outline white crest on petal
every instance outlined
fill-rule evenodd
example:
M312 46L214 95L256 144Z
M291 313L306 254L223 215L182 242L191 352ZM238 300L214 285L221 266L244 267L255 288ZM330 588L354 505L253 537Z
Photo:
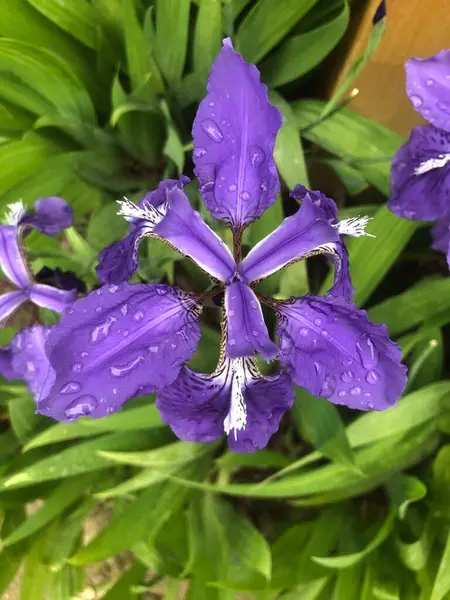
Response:
M120 209L117 213L118 215L123 217L128 221L132 222L136 219L144 220L153 226L159 223L164 218L167 208L166 202L156 208L151 204L145 201L141 207L125 197L124 200L119 200L116 202L120 205Z
M415 175L420 175L428 172L434 169L444 167L450 160L450 153L448 154L442 154L437 158L432 158L427 160L423 162L417 167L414 170Z
M337 225L333 225L338 229L339 234L344 235L355 237L367 236L371 237L375 237L375 236L366 232L365 229L367 225L371 218L367 216L360 217L354 217L340 221Z
M230 365L232 379L231 388L231 401L228 413L224 420L224 429L227 436L233 429L235 438L237 440L237 431L245 429L247 421L247 410L245 400L243 395L243 391L246 382L245 359L239 358L230 360L231 366Z
M18 225L21 220L25 214L26 210L24 206L22 201L17 201L19 202L12 203L7 206L7 210L4 218L5 222L10 225Z

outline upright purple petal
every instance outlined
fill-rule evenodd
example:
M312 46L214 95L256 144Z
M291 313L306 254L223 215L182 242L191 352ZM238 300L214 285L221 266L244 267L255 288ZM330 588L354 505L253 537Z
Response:
M61 313L68 308L75 302L77 295L77 290L63 290L43 284L33 284L29 290L30 296L30 300L35 304L55 311Z
M226 222L237 228L256 220L275 200L279 189L279 180L273 158L273 152L276 136L282 122L281 113L268 102L267 87L260 82L260 74L254 65L247 64L234 49L230 40L226 38L222 49L210 72L207 97L200 104L193 126L195 172L199 180L200 190L207 207L215 218Z
M450 216L439 219L434 226L431 231L433 240L432 248L443 253L447 256L447 262L450 269Z
M212 375L196 373L185 366L172 385L158 392L156 404L163 419L180 439L195 442L208 442L218 439L225 431L228 435L228 442L232 450L239 452L253 452L266 446L270 438L278 429L282 416L292 405L294 397L291 379L287 373L280 373L271 377L261 377L253 359L241 359L225 360L219 371Z
M63 316L59 324L51 329L46 352L55 371L55 382L48 396L41 399L38 405L39 412L58 420L73 420L83 415L89 415L96 418L118 411L131 397L153 391L170 384L177 376L183 363L191 359L196 349L200 336L198 321L200 309L194 296L165 285L122 284L103 287L76 302Z
M264 239L253 247L240 266L240 273L245 281L250 282L266 277L292 262L325 245L339 241L340 237L336 228L325 218L322 210L313 203L308 194L304 199L300 208L295 215L286 218L281 225Z
M417 58L412 58L406 62L406 87L407 93L415 109L431 124L443 130L450 131L450 50L443 50L435 55L425 59Z
M163 207L167 199L167 191L173 188L182 189L183 184L189 182L188 178L183 176L178 180L169 179L160 182L157 189L145 195L136 208L137 213L142 212L141 218L130 216L126 217L129 222L129 235L123 239L108 246L99 253L99 264L96 269L99 281L104 284L115 284L128 281L139 268L138 254L140 241L153 233L155 222L144 218L150 206L156 209ZM121 209L120 214L123 214Z
M20 224L30 226L49 236L54 236L61 232L63 229L71 227L73 220L73 209L65 200L59 197L45 197L37 200L34 206L34 212L27 214L21 219Z
M16 225L0 225L0 267L7 278L18 287L23 288L27 287L31 283L32 278L22 251L19 229Z
M334 403L361 410L383 410L395 405L403 392L406 382L406 367L401 364L401 349L389 339L386 326L373 324L368 320L366 312L358 309L355 305L335 299L309 296L279 303L277 309L279 323L277 331L281 350L280 361L287 366L295 383L317 396L322 396Z
M316 190L309 190L304 186L300 184L297 184L290 193L290 197L302 202L307 196L318 211L318 217L328 221L331 224L337 224L338 220L338 210L335 202L320 191Z
M254 292L243 283L236 281L227 287L225 294L225 307L227 322L227 340L226 353L229 358L248 357L254 355L255 351L259 352L265 360L272 360L279 352L278 347L270 338L263 316L261 306Z
M397 215L406 218L416 220L434 220L450 214L450 134L429 125L419 125L414 128L407 143L400 147L393 159L391 170L391 184L392 194L387 207Z
M54 374L51 368L46 352L45 345L51 328L38 325L23 329L14 337L9 346L12 354L12 368L17 377L25 381L30 392L36 400L42 395L48 393L53 382Z
M154 233L173 245L184 255L190 257L205 271L222 282L227 282L235 274L236 264L230 250L223 241L203 220L198 212L193 210L187 197L182 190L175 188L167 192L167 205L165 217L155 226Z
M0 325L3 325L7 318L11 316L20 306L24 302L28 299L28 295L23 290L8 292L0 296Z

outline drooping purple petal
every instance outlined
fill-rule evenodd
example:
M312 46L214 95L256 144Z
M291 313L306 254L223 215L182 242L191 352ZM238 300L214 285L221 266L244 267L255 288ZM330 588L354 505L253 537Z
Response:
M222 49L210 72L207 97L200 104L193 126L195 172L199 180L200 190L207 207L215 218L226 222L235 227L241 227L256 219L275 201L279 188L279 180L273 158L273 152L276 136L282 122L280 112L268 102L266 86L261 83L259 73L254 65L247 64L233 48L231 40L226 39Z
M203 220L198 212L193 210L187 197L182 190L175 188L167 192L167 207L165 217L155 226L154 233L176 247L182 254L190 257L206 272L223 282L228 281L234 274L236 267L234 259L229 249L223 241Z
M340 237L337 229L323 217L323 210L317 207L308 195L304 199L300 208L295 215L286 218L281 225L264 239L253 247L240 266L240 273L245 281L250 282L266 277L285 266L291 262L300 258L321 246L339 241Z
M185 367L172 385L158 392L156 404L163 419L180 439L195 442L208 442L218 439L225 431L228 435L228 442L232 450L239 452L253 452L266 446L270 438L278 429L282 416L292 405L294 397L291 379L286 372L270 377L261 377L252 359L241 359L228 360L227 358L218 372L213 375L196 373Z
M328 295L350 301L353 299L354 293L354 288L352 284L350 273L349 257L345 242L342 240L333 244L330 244L328 250L325 255L334 264L334 280L333 285L328 292Z
M392 194L387 207L397 215L406 218L416 220L435 220L450 214L450 134L429 125L420 125L413 128L408 142L399 148L392 162L391 173L391 184Z
M326 297L306 296L302 298L279 303L277 309L279 323L277 333L279 337L281 352L280 359L288 368L295 383L317 396L322 396L334 403L361 410L383 410L395 405L402 393L406 383L406 367L402 365L400 348L390 340L385 325L377 325L370 322L365 311L360 310L353 304Z
M30 392L37 401L40 396L46 395L49 391L54 379L54 374L51 368L46 352L45 345L51 328L40 325L34 325L34 326L22 329L12 340L9 346L12 356L12 368L17 377L25 381Z
M17 291L8 292L0 296L0 324L4 324L7 318L11 316L19 307L20 305L28 299L28 295L24 291L21 290Z
M71 227L73 220L73 209L65 200L59 197L45 197L37 200L34 206L34 212L24 215L20 222L21 225L27 225L38 230L43 233L49 236L54 236L61 232L63 229Z
M261 306L254 292L243 283L236 281L227 287L225 294L225 307L227 322L227 340L226 353L229 358L249 357L254 355L255 351L259 352L265 360L272 360L279 352L278 347L270 338L264 319Z
M104 284L115 284L128 281L139 268L138 253L141 240L152 233L155 225L154 221L144 217L149 211L149 206L157 209L165 204L167 191L173 188L182 189L182 185L190 181L183 176L178 180L169 179L161 182L155 190L145 195L136 208L136 213L141 213L141 217L130 215L126 217L129 222L129 235L123 239L108 246L99 253L99 264L96 269L99 281ZM124 214L121 210L120 215Z
M195 297L176 288L159 284L151 285L125 284L105 286L77 301L63 316L59 324L51 330L47 346L47 353L56 375L54 384L48 396L41 399L38 405L39 412L58 420L73 420L83 415L88 415L98 418L119 410L125 402L137 395L149 393L169 384L176 378L183 363L192 357L196 349L200 336L198 321L200 310Z
M407 61L405 66L406 72L406 87L407 93L415 109L431 124L446 131L450 131L450 50L442 50L435 55L425 59L417 58L412 58Z
M33 284L30 288L29 292L31 301L35 304L55 311L61 313L72 305L76 299L77 295L76 290L63 290L43 284Z
M432 248L443 253L447 256L447 261L450 269L450 216L439 219L437 222L436 222L431 231L433 240Z
M20 233L17 226L13 225L0 225L0 266L3 272L8 279L17 286L21 288L25 288L31 283L32 279L31 275L21 249Z
M335 202L320 191L316 190L309 190L304 186L300 184L297 184L290 193L290 197L302 202L307 196L317 209L317 216L327 221L331 224L336 224L338 221L338 210Z

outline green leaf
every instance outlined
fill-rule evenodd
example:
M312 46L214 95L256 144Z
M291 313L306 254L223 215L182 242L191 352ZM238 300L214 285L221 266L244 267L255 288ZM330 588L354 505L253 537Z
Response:
M329 54L343 36L349 21L349 8L346 0L326 0L326 14L309 28L303 27L301 33L291 36L262 63L261 69L263 79L270 87L278 87L296 79L313 69ZM320 2L308 13L308 17L313 16L317 9L321 9L321 3Z
M343 161L338 159L330 159L325 161L336 173L344 185L350 196L355 196L359 194L367 188L368 184L361 171L355 168ZM368 213L360 211L356 216L365 215ZM372 205L371 208L377 208Z
M299 429L302 437L323 455L339 463L349 466L354 465L354 458L345 429L336 406L322 398L316 398L301 388L296 388L296 398L293 410L294 421Z
M430 556L431 550L435 540L438 528L438 524L433 515L429 514L426 519L425 523L418 539L412 542L410 541L407 543L403 541L397 536L396 539L396 548L400 559L409 570L415 571L419 571L425 568Z
M407 510L410 505L411 504L419 501L425 497L427 493L427 488L417 477L400 474L393 478L387 485L388 490L391 501L396 508L400 519L405 519Z
M168 465L177 464L181 465L197 458L203 454L211 451L215 445L179 441L154 450L143 452L123 452L101 451L101 454L114 462L142 467L148 467L163 468Z
M128 231L128 225L124 218L117 215L118 207L116 203L108 203L93 213L88 225L86 236L87 241L95 250L100 250L124 237Z
M34 399L29 395L27 394L22 397L16 398L8 403L9 415L11 426L18 440L23 444L32 436L34 432L46 422L46 419L40 415L36 414L36 405Z
M316 4L317 0L285 0L281 3L277 0L259 0L244 18L236 35L236 46L238 51L242 53L246 61L253 63L259 62L277 43L283 39L286 35L307 12Z
M395 512L391 509L377 533L368 545L361 551L351 554L329 557L324 557L312 556L312 560L317 563L328 568L344 569L355 565L362 561L365 557L371 553L385 541L392 531L395 520Z
M423 281L399 295L388 298L368 311L369 318L376 323L385 323L389 330L390 335L396 335L432 318L441 312L450 310L450 280L446 278L438 278L433 280Z
M60 484L48 497L45 501L43 507L33 514L26 520L8 536L2 540L3 547L6 547L16 543L28 537L41 529L52 521L67 508L82 496L88 488L91 481L93 481L93 477L84 475L81 477L77 477L69 479Z
M135 562L116 582L112 588L102 597L102 600L122 600L131 597L131 593L132 587L144 581L145 575L147 568L143 565L137 562Z
M450 590L450 532L447 530L447 539L433 587L430 600L442 600Z
M85 0L78 0L74 3L66 3L62 4L57 0L27 0L30 5L55 24L60 28L91 48L96 48L98 36L95 17L95 13L91 5Z
M25 560L20 589L20 600L44 600L46 591L50 587L53 576L43 561L43 557L46 545L53 532L51 528L41 536L32 546Z
M198 12L194 40L194 53L193 57L194 65L194 71L204 77L205 81L210 68L220 49L222 33L222 8L220 0L207 0L201 2Z
M265 449L249 454L241 454L228 451L221 455L216 461L218 468L231 469L246 467L259 468L264 469L274 467L286 467L290 462L289 458L284 455L274 451Z
M134 91L139 88L149 80L151 86L146 89L153 95L162 92L164 88L160 73L151 52L151 49L146 40L135 10L135 0L121 0L122 4L122 9L118 16L123 22L123 28L128 70Z
M155 52L159 65L168 82L172 84L180 80L182 75L186 57L188 37L188 31L190 11L190 0L157 0L156 5L156 13Z
M183 171L185 159L185 151L182 142L171 116L169 107L165 101L161 102L162 110L167 122L167 137L163 151L165 155L169 157L175 164L180 175Z
M11 489L28 486L40 482L69 477L80 474L108 468L112 462L97 453L102 450L134 450L147 448L160 445L167 441L168 434L164 431L144 432L128 432L106 435L96 439L80 443L58 453L43 459L25 468L20 472L0 480L0 490Z
M95 125L96 121L95 111L89 95L81 82L62 58L38 46L16 40L0 38L0 71L6 71L20 79L45 98L54 108L55 113L87 124Z
M140 540L154 538L166 521L178 510L182 507L190 491L172 482L160 482L150 486L135 499L126 505L87 546L79 550L70 560L70 564L83 565L102 560L128 549ZM192 465L185 469L187 476L192 468Z
M126 409L98 420L90 419L81 419L74 423L60 423L53 425L30 441L24 448L25 451L35 448L72 439L97 436L103 433L111 432L111 433L142 430L150 430L156 428L164 427L164 423L162 422L157 409L155 405L149 403L139 407Z
M373 26L366 46L362 54L351 66L344 79L332 97L323 110L323 115L328 114L337 106L341 98L348 90L354 81L359 75L378 47L385 32L386 28L386 19L384 18Z

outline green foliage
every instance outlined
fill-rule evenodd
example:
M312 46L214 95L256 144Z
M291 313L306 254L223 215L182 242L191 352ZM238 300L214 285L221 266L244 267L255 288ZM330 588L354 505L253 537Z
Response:
M278 200L244 232L244 245L250 249L298 207L287 193L297 182L306 185L333 172L342 219L368 213L373 237L349 241L349 253L357 303L367 305L370 319L387 324L391 337L399 343L409 368L408 389L396 408L380 413L351 414L298 388L293 410L268 448L253 454L234 454L223 444L194 444L178 441L161 419L151 396L135 398L120 412L101 419L56 424L34 413L34 404L21 383L0 382L0 595L17 579L21 600L66 600L88 597L93 583L102 600L129 600L156 593L168 600L228 600L245 595L256 600L443 600L450 597L450 444L450 383L444 379L450 305L447 275L423 241L416 222L401 220L386 210L391 158L404 140L399 135L339 104L381 40L385 23L377 24L363 53L329 103L310 99L308 73L325 76L321 64L345 34L353 4L343 0L4 0L0 3L0 211L20 198L29 206L40 196L58 195L67 198L75 212L75 226L56 239L30 233L25 242L32 270L56 266L73 271L92 289L97 283L95 268L99 250L126 235L127 223L117 216L115 200L124 194L135 202L164 178L192 172L192 119L197 102L205 95L207 74L225 36L229 35L247 60L258 64L272 101L283 113L283 125L276 142L275 159L283 184ZM170 282L199 293L211 284L206 275L168 247L151 240L141 248L140 280ZM262 282L256 291L281 298L329 289L333 279L312 263L298 262ZM205 309L200 346L189 366L206 373L215 370L220 344L220 312L212 306ZM185 188L195 206L208 217L194 183ZM10 340L15 328L1 331L2 343ZM43 311L39 318L54 323Z

